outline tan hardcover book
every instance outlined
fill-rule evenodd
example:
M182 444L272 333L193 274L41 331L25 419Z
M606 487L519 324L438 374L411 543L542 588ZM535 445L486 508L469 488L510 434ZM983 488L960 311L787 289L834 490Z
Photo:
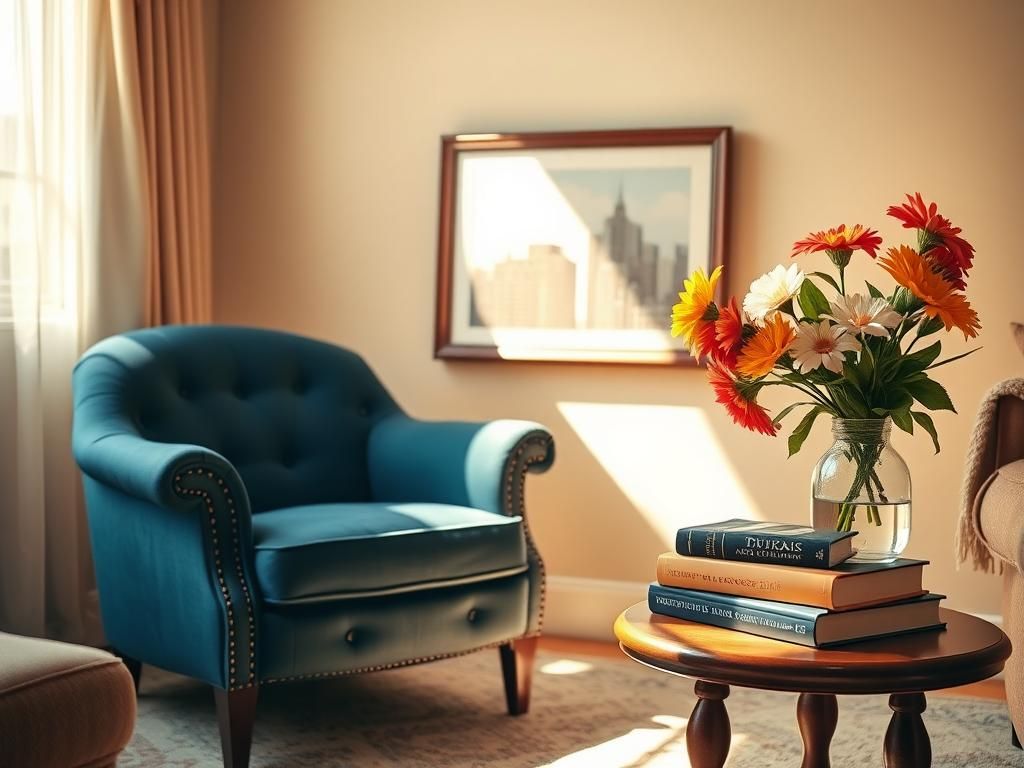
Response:
M924 594L922 574L925 561L901 558L889 563L846 561L828 570L692 557L666 552L658 557L657 581L665 586L719 593L823 608L836 611L847 610L906 599Z

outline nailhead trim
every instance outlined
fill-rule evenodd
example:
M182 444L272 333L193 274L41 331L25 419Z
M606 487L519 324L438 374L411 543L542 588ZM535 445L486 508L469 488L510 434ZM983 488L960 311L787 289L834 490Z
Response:
M465 651L421 657L391 663L341 671L324 672L265 679L260 684L269 684L293 681L329 678L387 670L445 659L460 657L488 649L495 648L520 639L540 636L539 632L526 634L476 647Z
M193 468L175 476L174 490L180 496L201 498L207 513L217 579L226 610L228 631L229 691L252 687L256 678L256 656L255 651L256 631L254 610L243 567L237 511L229 489L223 479L209 470ZM216 481L224 498L230 517L235 570L243 593L249 634L248 653L248 683L242 684L238 683L235 640L235 607L226 583L221 553L221 544L212 495L202 488L187 488L182 485L182 480L193 476L202 477Z
M524 533L529 551L537 561L540 578L540 590L538 612L537 634L540 634L544 619L546 603L546 571L544 561L536 547L531 533L525 510L525 481L531 465L545 461L550 450L551 436L534 435L523 439L507 462L505 473L505 514L517 514L523 518ZM521 472L518 479L519 503L517 512L513 512L513 498L516 482L515 469L526 450L534 445L544 448L543 454L527 458L521 462Z

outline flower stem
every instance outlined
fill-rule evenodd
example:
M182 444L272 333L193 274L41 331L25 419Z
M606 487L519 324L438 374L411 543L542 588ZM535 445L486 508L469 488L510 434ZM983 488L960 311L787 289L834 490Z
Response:
M795 388L813 398L820 404L825 407L833 414L838 415L838 410L834 402L811 385L803 386L795 382L784 379L780 374L773 372L771 373L779 379L781 384Z

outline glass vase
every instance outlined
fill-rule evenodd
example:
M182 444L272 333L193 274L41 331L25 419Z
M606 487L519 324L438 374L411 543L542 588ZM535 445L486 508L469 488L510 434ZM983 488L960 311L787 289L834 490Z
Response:
M814 528L858 532L853 541L856 560L890 562L898 557L908 544L911 527L911 480L907 464L889 443L891 419L848 419L834 418L832 425L834 442L817 463L812 477L811 523Z

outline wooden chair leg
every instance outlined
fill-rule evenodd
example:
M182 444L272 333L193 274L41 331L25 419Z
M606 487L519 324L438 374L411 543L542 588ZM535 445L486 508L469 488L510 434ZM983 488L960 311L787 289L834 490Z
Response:
M251 744L258 692L258 686L229 691L215 687L214 691L222 749L224 768L248 768Z
M521 638L499 646L508 713L514 716L527 713L529 707L532 673L538 637Z

